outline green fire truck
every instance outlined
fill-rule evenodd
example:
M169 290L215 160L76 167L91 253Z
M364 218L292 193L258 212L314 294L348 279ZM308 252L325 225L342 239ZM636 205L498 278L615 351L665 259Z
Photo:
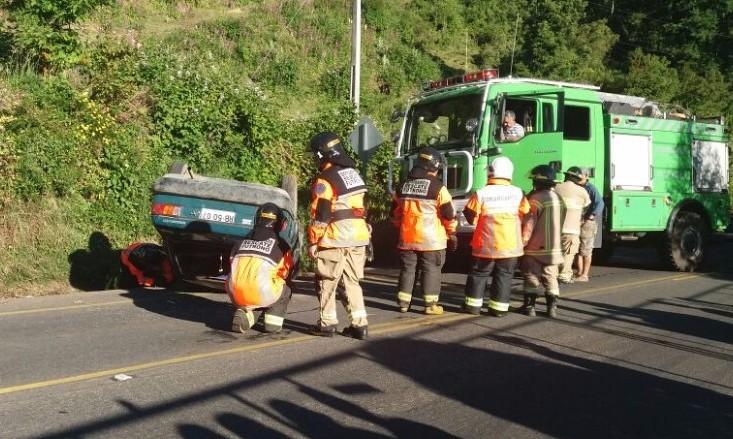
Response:
M392 119L396 122L403 116L400 131L393 136L396 145L395 156L391 166L389 186L393 190L392 174L410 169L419 149L429 146L439 149L444 156L443 180L454 198L456 211L461 212L471 194L486 184L488 163L498 155L509 157L515 165L514 183L528 192L532 188L528 173L535 165L548 164L559 172L576 165L588 171L591 181L602 193L606 206L596 244L598 258L609 256L615 246L626 241L647 241L656 246L664 264L676 270L691 271L698 268L703 258L705 245L713 232L725 231L730 219L728 190L729 176L729 138L722 117L700 120L678 107L667 107L640 97L606 93L594 86L545 80L499 77L496 70L491 69L427 83L420 94L409 101L406 111L397 111ZM517 141L503 142L499 134L504 115L509 109L515 114L517 122L524 127L525 135ZM473 230L459 212L459 237L464 244Z

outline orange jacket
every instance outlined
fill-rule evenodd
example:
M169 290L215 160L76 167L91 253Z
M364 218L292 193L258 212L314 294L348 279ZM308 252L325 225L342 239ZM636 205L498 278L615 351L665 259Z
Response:
M469 200L463 211L464 215L469 223L476 225L471 241L472 255L481 258L498 259L523 256L523 246L521 230L521 219L530 209L529 203L520 188L511 185L507 179L488 179L488 184L474 193Z
M447 249L447 235L455 233L457 224L450 194L444 184L436 176L411 172L411 177L401 184L394 196L390 213L391 220L401 233L397 247L402 250L431 251Z
M364 199L367 189L363 179L354 168L337 166L327 163L323 168L321 173L314 181L311 188L311 201L310 210L311 222L308 229L308 241L311 245L315 244L320 247L331 248L366 246L369 242L369 232L365 218L365 208Z
M244 239L232 259L230 272L225 283L225 288L233 304L238 307L253 308L260 308L269 306L280 298L286 280L294 265L294 261L290 249L280 241L276 233L271 230L261 230L248 238Z
M156 277L161 276L165 282L170 283L174 280L173 268L162 247L156 244L149 243L135 242L121 252L121 262L137 280L138 285L147 287L154 286Z

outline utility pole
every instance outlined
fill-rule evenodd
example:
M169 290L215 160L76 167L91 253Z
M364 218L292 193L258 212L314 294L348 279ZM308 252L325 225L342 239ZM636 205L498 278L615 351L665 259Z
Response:
M361 52L360 48L361 42L361 0L353 0L352 43L352 54L351 77L351 82L350 97L355 109L355 113L359 116L360 90L360 62Z

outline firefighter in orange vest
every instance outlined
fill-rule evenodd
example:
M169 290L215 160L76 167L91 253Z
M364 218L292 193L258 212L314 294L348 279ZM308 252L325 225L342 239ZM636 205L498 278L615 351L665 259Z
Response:
M465 288L465 302L463 306L465 311L472 314L479 314L484 300L484 292L490 276L492 278L488 304L488 313L496 317L503 317L508 313L510 305L511 283L519 258L524 254L521 230L521 220L524 214L529 213L529 204L521 189L510 184L514 168L512 161L504 156L493 159L489 167L489 176L487 185L474 193L464 208L463 213L468 222L476 226L471 241L473 263Z
M277 235L283 228L282 213L274 203L265 203L257 210L254 228L233 254L230 273L226 279L225 288L232 302L237 308L233 316L232 331L244 333L255 324L254 310L263 309L264 332L272 333L281 331L292 291L285 281L295 266L291 250L287 243Z
M433 148L424 148L419 152L416 161L407 178L399 187L394 196L390 212L391 221L399 230L398 248L400 253L400 269L397 300L400 312L407 312L410 306L416 275L416 271L420 271L420 279L425 305L425 313L429 315L441 315L444 309L438 304L441 287L441 272L446 256L446 249L455 250L457 246L457 238L455 234L457 223L451 197L446 187L437 176L442 160L439 152Z
M151 287L154 286L165 286L173 282L174 278L172 266L163 247L158 244L137 242L129 246L121 252L121 264L136 280L139 286Z
M350 325L342 331L343 335L362 340L368 338L368 322L360 280L363 278L366 259L366 248L370 240L370 235L365 218L365 197L368 187L355 167L356 163L346 152L340 139L334 132L322 132L312 138L309 146L318 159L320 173L312 182L310 211L311 221L308 230L308 254L316 260L316 277L320 308L318 323L310 330L315 335L332 337L336 332L338 322L336 307L337 287L342 280L346 297L344 303L350 318Z

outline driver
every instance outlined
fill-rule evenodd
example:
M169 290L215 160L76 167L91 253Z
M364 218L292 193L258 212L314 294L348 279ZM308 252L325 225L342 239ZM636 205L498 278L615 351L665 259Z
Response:
M516 122L516 117L515 113L511 110L506 110L504 114L503 125L502 129L500 131L500 140L503 142L515 142L524 137L525 133L523 126Z

